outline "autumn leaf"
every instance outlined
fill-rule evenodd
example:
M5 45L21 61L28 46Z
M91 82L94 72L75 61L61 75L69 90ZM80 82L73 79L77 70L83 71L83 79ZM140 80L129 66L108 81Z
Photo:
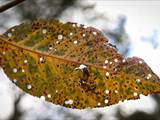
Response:
M102 107L111 105L127 99L138 99L140 94L146 95L160 92L160 79L149 67L142 59L136 57L125 59L122 55L118 53L116 48L108 42L108 39L98 30L94 28L75 23L63 23L56 20L35 20L35 21L22 24L11 28L1 36L0 34L0 65L9 78L19 87L24 91L34 96L46 98L45 99L50 102L67 107L80 109Z

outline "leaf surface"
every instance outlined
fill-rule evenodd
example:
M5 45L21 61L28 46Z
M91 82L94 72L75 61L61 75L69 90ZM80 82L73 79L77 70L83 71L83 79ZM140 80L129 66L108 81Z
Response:
M140 94L146 95L160 92L160 79L149 67L142 59L136 57L125 59L122 55L118 53L116 48L108 42L108 39L98 30L94 28L75 23L63 23L56 20L35 20L35 21L26 23L13 27L0 36L0 65L9 78L20 88L31 95L39 97L44 96L47 101L67 107L79 109L102 107L111 105L127 99L138 99Z

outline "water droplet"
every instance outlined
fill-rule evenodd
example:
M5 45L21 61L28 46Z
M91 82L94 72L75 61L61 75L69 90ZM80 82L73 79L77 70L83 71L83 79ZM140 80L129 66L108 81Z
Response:
M108 62L108 60L105 60L105 64L109 63Z
M149 79L151 77L153 76L150 74L148 74Z
M100 106L102 104L100 102L96 105Z
M139 83L142 81L139 79L135 80Z
M140 60L139 63L140 64L144 63Z
M59 44L59 41L56 41L57 44Z
M43 29L42 32L44 34L48 33L47 32L47 29Z
M86 66L83 64L82 64L77 68L75 69L78 69L82 70L87 67L88 66Z
M97 35L97 32L93 32L93 35Z
M70 100L65 101L65 104L71 104L69 105L73 104L73 100L70 99Z
M123 58L122 63L125 63L127 61L124 59Z
M28 60L24 60L24 63L28 63Z
M40 57L40 62L44 62L44 57Z
M56 93L58 93L58 90L56 90Z
M72 24L73 27L76 27L76 24Z
M17 68L13 68L13 72L16 73L17 73Z
M47 97L50 98L51 98L51 94L48 94Z
M25 71L23 68L22 70L23 74Z
M153 76L150 74L149 74L147 75L147 79L149 79Z
M12 33L8 33L8 35L7 33L8 37L12 37Z
M58 40L62 40L63 39L63 35L58 35Z
M134 97L137 97L138 95L139 94L135 92L133 93Z
M103 68L106 69L106 66L104 64Z
M53 49L53 45L51 43L49 46L49 50L52 50Z
M87 36L85 35L87 34L82 34L83 37Z
M7 53L5 51L1 53L4 55Z
M118 61L118 59L113 59L115 60L113 61L117 63Z
M104 102L107 104L109 102L108 98L107 100L106 98Z
M106 72L106 76L109 76L109 72Z
M105 90L105 93L108 94L109 94L109 90Z
M52 50L53 48L54 47L49 47L49 50Z
M27 86L27 90L28 88L30 90L32 87L29 83Z
M77 44L79 42L76 40L75 39L74 44Z
M118 91L117 90L114 91L117 95Z
M16 29L11 29L12 32L16 31L14 30Z
M69 35L72 36L73 34L71 31Z
M147 76L147 79L149 79L151 78Z

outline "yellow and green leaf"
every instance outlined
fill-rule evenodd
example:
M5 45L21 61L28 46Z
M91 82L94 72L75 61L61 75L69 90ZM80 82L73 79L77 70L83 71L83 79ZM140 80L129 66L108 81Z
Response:
M27 93L39 97L43 96L50 102L67 107L79 109L102 107L111 105L127 99L138 99L140 94L146 95L160 92L160 79L149 67L142 59L135 57L126 59L116 51L118 50L110 44L105 36L97 29L90 27L86 27L83 25L75 23L63 23L56 20L34 20L36 21L21 24L10 29L2 35L0 35L0 66L11 80L19 87Z

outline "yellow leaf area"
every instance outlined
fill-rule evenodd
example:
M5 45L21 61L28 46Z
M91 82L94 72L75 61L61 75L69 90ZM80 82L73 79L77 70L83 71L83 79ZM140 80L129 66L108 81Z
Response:
M34 96L46 98L46 100L55 104L71 108L80 109L102 107L118 103L120 101L132 99L138 99L140 94L146 95L160 92L160 79L149 67L142 59L135 57L126 59L118 53L116 48L108 42L107 38L98 30L94 28L75 23L63 23L56 20L34 20L36 21L21 24L10 29L2 35L0 35L0 65L11 81L24 91Z

